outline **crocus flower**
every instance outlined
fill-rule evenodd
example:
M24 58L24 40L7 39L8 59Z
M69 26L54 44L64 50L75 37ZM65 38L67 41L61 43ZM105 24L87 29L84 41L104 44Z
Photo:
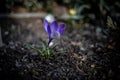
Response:
M44 25L43 23L46 33L47 31L48 37L49 35L49 39L48 46L52 40L55 39L60 38L60 37L63 33L66 27L66 25L64 24L58 24L58 22L56 21L51 22L53 23L49 23L45 18L44 23Z

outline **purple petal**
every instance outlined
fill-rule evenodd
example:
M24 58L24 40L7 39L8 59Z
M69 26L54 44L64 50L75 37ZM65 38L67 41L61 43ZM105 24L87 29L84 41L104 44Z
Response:
M58 27L58 25L57 21L53 21L50 26L52 32L53 31L57 31Z
M60 33L57 31L53 31L50 36L50 38L55 39L56 38L60 38Z
M60 34L63 34L64 30L65 30L66 26L65 24L60 24L58 30Z
M51 34L51 30L49 24L47 20L44 20L44 25L43 23L45 30L48 34L49 36Z

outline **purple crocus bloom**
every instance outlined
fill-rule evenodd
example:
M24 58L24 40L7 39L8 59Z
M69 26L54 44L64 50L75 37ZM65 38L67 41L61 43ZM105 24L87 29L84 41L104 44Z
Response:
M49 23L45 18L44 22L44 26L45 30L47 33L49 37L49 39L48 46L49 44L53 39L60 38L60 37L63 33L66 27L66 25L64 24L58 24L58 22L56 21L51 22L53 23Z

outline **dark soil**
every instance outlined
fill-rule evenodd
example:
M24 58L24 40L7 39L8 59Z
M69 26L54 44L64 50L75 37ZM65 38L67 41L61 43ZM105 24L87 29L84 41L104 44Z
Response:
M27 46L22 44L24 43L18 42L20 43L14 42L9 42L9 44L5 45L0 48L0 79L3 80L120 80L120 54L116 47L117 44L112 37L107 34L106 30L103 29L99 27L95 27L88 24L86 24L84 28L79 29L75 29L71 32L66 32L62 37L62 47L58 46L55 48L55 52L56 51L62 50L66 52L59 54L59 55L54 53L51 57L47 59L36 54L31 50L26 47Z

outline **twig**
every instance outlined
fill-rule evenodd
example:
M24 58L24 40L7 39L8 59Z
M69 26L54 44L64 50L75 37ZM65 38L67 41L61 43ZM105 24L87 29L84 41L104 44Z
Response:
M1 26L0 28L0 47L3 45L2 40L1 30Z
M34 17L39 18L43 18L48 14L44 13L13 13L9 14L0 14L0 18L5 18L3 17L12 18L33 18L31 17L36 18Z

